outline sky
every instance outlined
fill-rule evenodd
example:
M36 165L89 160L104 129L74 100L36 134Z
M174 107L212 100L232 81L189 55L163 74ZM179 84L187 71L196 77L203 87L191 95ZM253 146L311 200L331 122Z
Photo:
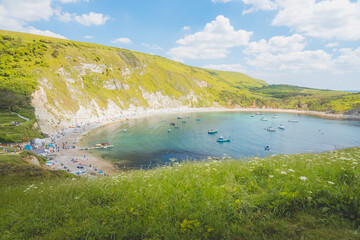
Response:
M242 72L256 78L264 80L271 84L288 84L307 87L340 90L360 90L360 0L0 0L0 29L30 33L86 42L90 42L133 50L162 56L188 65L213 69Z

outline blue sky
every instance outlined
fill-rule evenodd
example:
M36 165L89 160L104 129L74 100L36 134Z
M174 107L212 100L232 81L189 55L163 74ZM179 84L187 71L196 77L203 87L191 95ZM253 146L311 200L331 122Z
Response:
M43 35L65 38L78 41L86 41L159 55L194 66L216 69L243 72L253 77L262 79L270 83L280 83L319 88L346 90L360 90L360 0L152 0L36 0L0 0L0 29L33 33Z

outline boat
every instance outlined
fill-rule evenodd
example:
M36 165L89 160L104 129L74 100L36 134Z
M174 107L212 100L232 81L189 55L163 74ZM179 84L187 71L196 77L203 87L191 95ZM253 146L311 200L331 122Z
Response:
M124 129L123 132L127 132L127 129Z
M270 146L269 145L265 147L264 150L269 151L270 150Z
M170 123L171 126L175 126L175 123Z
M230 138L220 137L218 139L217 137L217 142L221 142L219 143L226 142L230 142Z
M278 118L278 115L273 115L272 118Z
M218 131L213 129L209 130L208 129L208 134L214 134L218 133Z
M294 123L298 123L298 120L296 119L289 119L288 122Z
M268 121L268 119L264 117L263 117L259 120L264 121Z
M183 118L179 116L178 118L177 116L177 119L181 119Z
M254 117L256 115L251 115L251 117Z
M200 118L197 118L196 121L200 121Z
M256 115L262 115L262 113L258 112L256 112Z
M180 126L176 126L174 127L178 129L179 127Z
M172 132L171 131L171 129L168 129L168 133Z
M271 132L275 132L276 130L274 127L270 126L267 128L267 131Z
M278 127L279 129L284 130L285 130L285 128L281 123Z

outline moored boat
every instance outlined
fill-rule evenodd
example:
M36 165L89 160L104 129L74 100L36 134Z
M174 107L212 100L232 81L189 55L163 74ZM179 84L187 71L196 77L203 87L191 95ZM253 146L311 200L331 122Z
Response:
M268 119L264 117L263 117L259 120L264 121L268 121Z
M274 127L270 126L267 128L267 131L271 132L275 132L276 130Z
M264 150L269 151L270 150L270 146L269 145L265 147Z
M279 129L284 130L285 130L285 129L284 125L280 124L278 127Z
M219 137L218 139L217 137L217 142L221 142L219 143L224 142L230 142L230 138L223 137Z
M210 130L208 130L208 134L215 134L219 131L212 129Z

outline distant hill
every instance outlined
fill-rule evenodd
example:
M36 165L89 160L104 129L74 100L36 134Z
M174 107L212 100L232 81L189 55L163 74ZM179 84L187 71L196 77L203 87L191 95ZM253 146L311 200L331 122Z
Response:
M0 107L5 111L26 111L30 117L36 114L37 122L43 132L50 132L54 126L65 126L76 123L114 117L127 112L142 111L152 109L187 108L219 106L234 107L246 107L299 108L324 111L330 109L341 112L357 107L359 96L346 92L310 89L286 85L270 85L265 82L237 72L228 72L205 69L189 66L161 57L102 45L72 41L16 32L0 31ZM348 98L353 99L347 104L337 104Z

